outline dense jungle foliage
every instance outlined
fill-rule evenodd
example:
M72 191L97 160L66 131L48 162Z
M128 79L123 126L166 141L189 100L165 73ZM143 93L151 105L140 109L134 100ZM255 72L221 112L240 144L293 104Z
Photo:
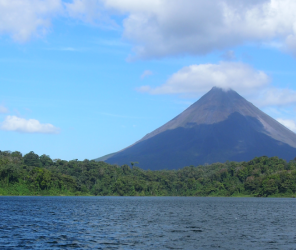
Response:
M110 196L114 195L125 196L221 196L290 197L296 197L296 161L294 160L288 163L284 160L274 157L269 158L264 156L256 158L248 162L235 162L217 163L205 166L188 166L178 170L145 171L131 163L131 167L127 165L119 166L91 160L80 161L76 160L68 161L57 159L53 160L47 155L38 155L33 152L23 155L19 152L0 151L0 195L87 195Z

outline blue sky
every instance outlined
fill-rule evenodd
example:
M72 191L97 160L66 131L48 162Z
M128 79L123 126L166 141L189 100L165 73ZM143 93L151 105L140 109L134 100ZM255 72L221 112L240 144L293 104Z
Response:
M133 143L180 113L214 86L233 89L270 115L295 132L296 128L295 110L296 106L296 18L294 14L296 10L296 2L291 0L234 1L230 0L203 1L199 0L152 0L148 1L122 0L0 0L0 122L1 150L19 151L24 154L33 151L39 154L48 154L54 159L93 159L119 150Z

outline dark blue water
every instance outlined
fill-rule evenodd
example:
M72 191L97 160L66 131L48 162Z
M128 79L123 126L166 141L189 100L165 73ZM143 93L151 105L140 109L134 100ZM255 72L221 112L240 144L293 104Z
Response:
M296 249L296 199L233 198L147 197L0 197L0 249L131 249Z

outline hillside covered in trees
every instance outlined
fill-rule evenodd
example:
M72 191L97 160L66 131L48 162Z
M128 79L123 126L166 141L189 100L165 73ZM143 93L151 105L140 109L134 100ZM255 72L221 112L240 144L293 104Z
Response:
M33 152L23 155L19 152L0 151L0 195L74 195L119 196L243 196L266 197L270 196L277 197L296 197L296 160L288 162L276 157L259 157L247 162L235 162L217 163L205 166L187 166L177 170L145 171L131 163L132 167L127 165L119 166L91 160L80 161L76 160L68 161L57 159L53 160L47 155L38 155Z

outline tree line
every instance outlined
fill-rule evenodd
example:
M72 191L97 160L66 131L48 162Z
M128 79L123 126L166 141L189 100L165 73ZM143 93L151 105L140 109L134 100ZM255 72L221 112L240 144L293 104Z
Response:
M273 197L296 197L296 159L288 162L277 157L257 157L247 162L234 162L216 163L205 166L187 166L177 170L161 170L157 171L143 170L135 164L118 166L92 160L79 161L75 160L68 161L57 159L53 160L47 155L37 155L32 151L23 156L20 152L0 151L0 195L85 195L108 196L230 196Z

